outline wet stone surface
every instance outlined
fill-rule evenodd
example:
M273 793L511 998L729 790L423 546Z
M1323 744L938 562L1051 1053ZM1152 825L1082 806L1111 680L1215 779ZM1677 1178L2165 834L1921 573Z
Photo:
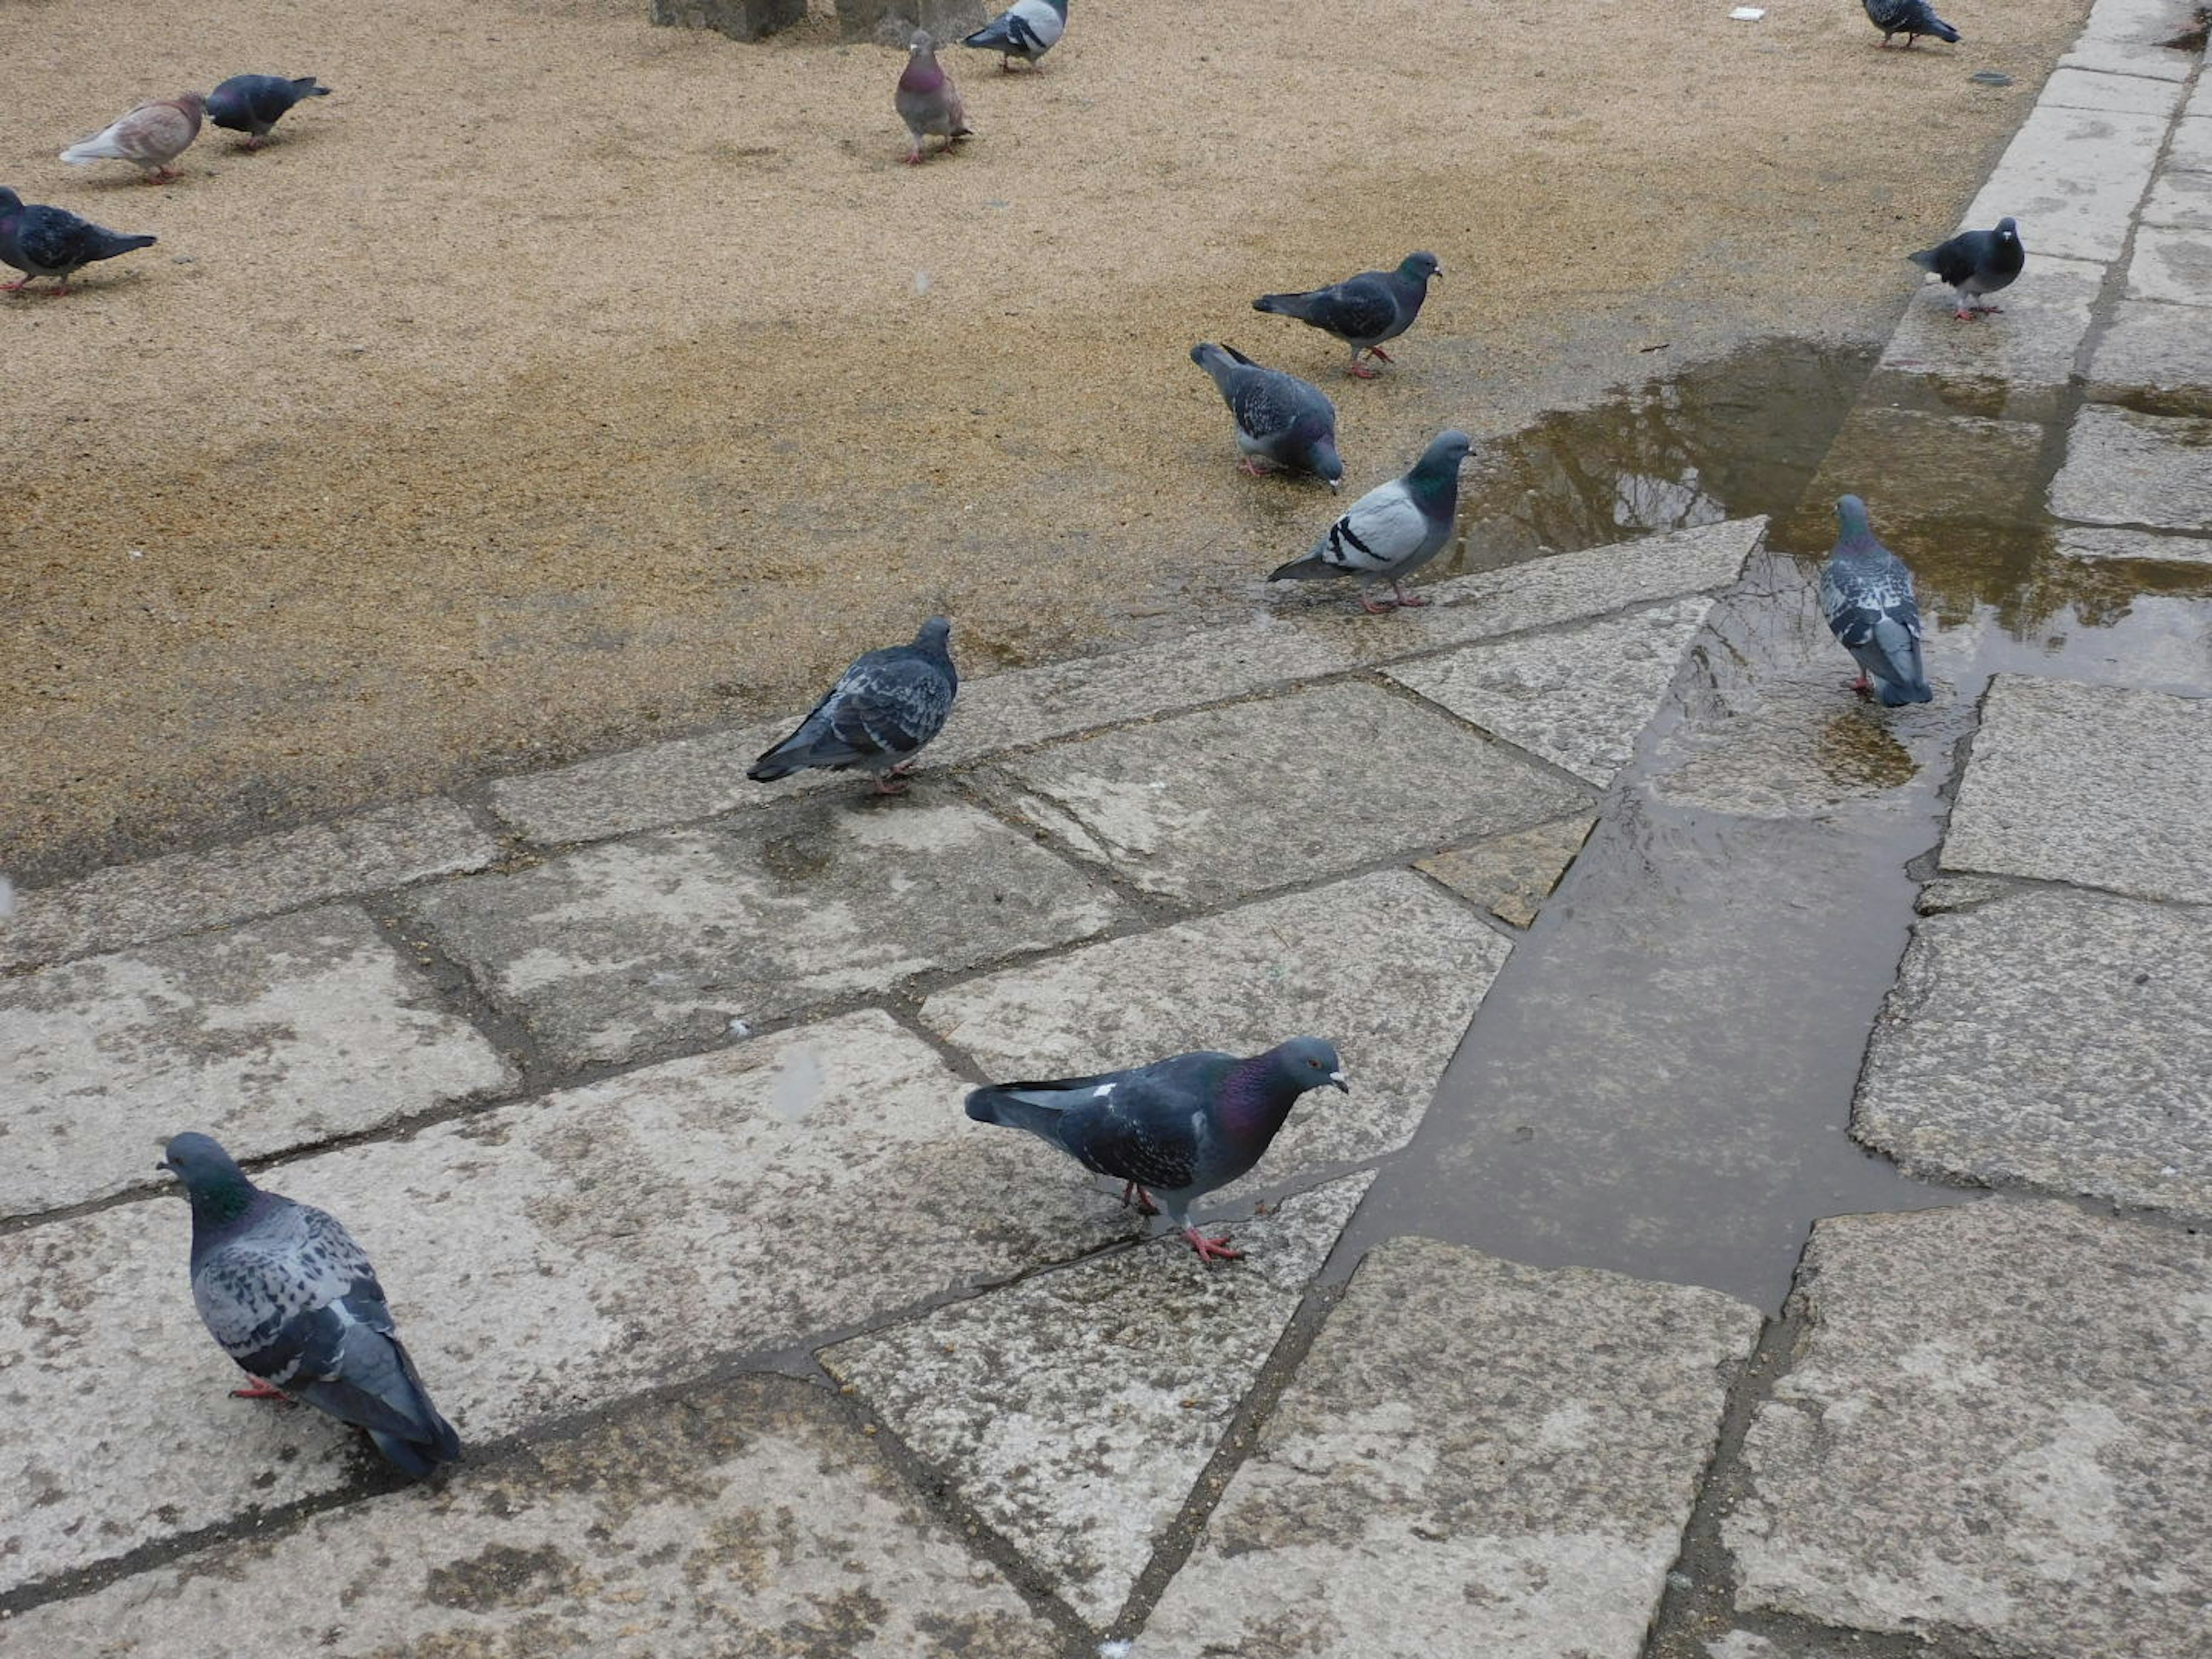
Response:
M1416 867L1516 927L1527 928L1586 840L1596 820L1579 814L1417 860Z
M2142 415L2131 410L2092 404L2080 411L2069 437L2066 462L2050 486L2050 509L2057 517L2098 524L2137 524L2178 530L2212 531L2212 419Z
M2032 387L2054 392L2067 385L2106 272L2102 264L2035 257L2019 281L1993 298L2003 309L1973 324L1954 318L1954 290L1930 277L1909 305L1881 361L1881 368L1899 374L1990 384L2005 414L2039 414L2057 404L2047 398L2039 407L2027 403L2022 394Z
M2105 394L2153 392L2183 396L2192 404L2212 399L2212 308L2184 307L2143 301L2125 301L2118 307L2091 359L2087 378L2093 391ZM2212 175L2189 175L2203 179L2212 188Z

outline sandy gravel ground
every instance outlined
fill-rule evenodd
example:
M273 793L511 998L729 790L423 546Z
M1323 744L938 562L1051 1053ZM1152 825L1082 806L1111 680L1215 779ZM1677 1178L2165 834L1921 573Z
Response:
M0 182L161 243L90 272L75 296L1 301L0 861L45 874L794 704L850 656L945 610L969 668L1059 658L1267 605L1259 575L1310 542L1331 514L1319 486L1240 476L1224 410L1186 350L1209 337L1318 380L1340 401L1348 494L1392 475L1443 424L1496 434L1550 406L1777 331L1862 339L1884 330L1915 275L1899 255L1948 230L2086 10L2086 0L1960 0L1966 47L1881 52L1854 0L1771 0L1762 23L1729 21L1729 1L1076 0L1069 38L1034 78L948 50L980 136L958 155L908 170L890 101L899 53L840 40L827 12L763 45L647 26L644 0L379 0L376 5L185 0L161 8L3 0ZM210 128L167 187L59 165L55 152L137 102L244 72L318 73L337 94L294 112L260 155ZM1389 379L1348 383L1334 342L1248 307L1252 295L1343 275L1430 247L1448 273Z

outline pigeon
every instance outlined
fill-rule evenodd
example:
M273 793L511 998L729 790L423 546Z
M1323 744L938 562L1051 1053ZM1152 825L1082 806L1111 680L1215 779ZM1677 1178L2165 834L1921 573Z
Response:
M1936 246L1908 255L1911 262L1941 278L1955 289L1954 317L1959 320L1977 321L1982 314L2002 311L2001 307L1977 302L1980 296L2004 289L2017 277L2024 266L2025 251L2018 235L2016 221L2008 216L2002 218L1994 230L1965 232Z
M1352 353L1347 373L1358 378L1376 378L1378 372L1362 364L1363 355L1387 362L1394 360L1381 349L1382 343L1398 337L1413 325L1427 295L1429 280L1441 275L1439 262L1432 252L1417 252L1408 255L1394 271L1367 271L1334 285L1306 292L1264 295L1252 302L1255 311L1294 317L1350 344Z
M1830 629L1858 664L1862 672L1852 688L1864 695L1870 690L1885 707L1928 702L1932 695L1925 677L1919 642L1923 633L1911 572L1901 560L1873 537L1864 502L1848 494L1835 503L1840 529L1839 540L1820 570L1820 604Z
M1238 1179L1259 1163L1301 1094L1327 1084L1350 1091L1336 1049L1322 1038L1299 1036L1248 1060L1216 1051L1193 1052L1131 1069L1084 1078L1006 1083L975 1090L966 1097L966 1115L977 1121L1023 1129L1065 1151L1092 1171L1124 1182L1124 1203L1133 1198L1149 1209L1156 1197L1202 1261L1238 1258L1226 1237L1207 1237L1189 1220L1188 1207L1197 1197Z
M1326 481L1332 491L1340 489L1344 470L1336 448L1334 406L1317 387L1297 377L1259 366L1232 347L1202 342L1192 349L1189 357L1212 377L1232 414L1244 470L1260 475L1259 459L1287 471L1310 473Z
M243 149L258 149L277 120L304 98L328 96L332 89L319 85L313 75L295 79L264 75L241 75L230 77L217 85L206 99L207 118L218 127L249 133Z
M973 131L965 124L963 105L951 79L934 58L934 42L928 32L917 30L911 38L908 61L903 70L895 94L895 108L908 131L911 146L903 161L918 166L924 159L923 149L926 135L945 137L946 150Z
M1923 34L1932 35L1948 43L1958 43L1961 38L1958 31L1936 15L1928 0L1862 0L1868 20L1884 33L1881 45L1886 48L1893 34L1905 33L1908 50Z
M920 750L942 730L957 693L957 675L948 648L950 622L941 616L925 622L910 645L873 650L855 659L792 734L759 756L746 775L754 781L774 781L805 769L840 769L857 764L878 775L875 793L898 794L906 787L892 779L910 770Z
M1366 493L1338 518L1307 556L1278 567L1267 580L1312 580L1353 575L1359 580L1361 609L1374 614L1394 607L1426 605L1427 599L1406 596L1399 584L1443 548L1455 523L1460 468L1472 446L1466 433L1449 428L1433 440L1408 473ZM1376 582L1389 581L1395 599L1389 605L1374 602L1364 591Z
M73 165L88 165L100 159L120 159L137 165L147 182L165 182L177 176L169 165L191 145L199 133L206 103L203 94L185 91L171 99L139 105L99 133L62 151L58 159Z
M1035 66L1061 38L1066 21L1067 0L1016 0L1016 3L961 40L961 46L1000 52L1002 72L1010 71L1016 55Z
M337 1220L325 1212L256 1187L216 1140L188 1132L168 1141L162 1165L179 1177L192 1209L191 1278L195 1304L216 1343L255 1381L233 1396L252 1399L298 1398L341 1421L362 1428L386 1460L418 1479L461 1454L458 1435L432 1403L408 1354L398 1340L385 1295L365 1255Z
M152 245L158 240L152 234L124 234L111 231L55 206L24 204L14 190L0 186L0 261L26 274L20 280L0 286L0 292L18 292L40 275L55 277L54 295L68 293L68 276L85 264Z

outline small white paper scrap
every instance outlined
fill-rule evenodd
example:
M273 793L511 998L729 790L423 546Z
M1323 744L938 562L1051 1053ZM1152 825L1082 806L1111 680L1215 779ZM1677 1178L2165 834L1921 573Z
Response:
M1729 18L1738 21L1759 21L1765 14L1764 9L1747 6L1739 6L1730 11Z

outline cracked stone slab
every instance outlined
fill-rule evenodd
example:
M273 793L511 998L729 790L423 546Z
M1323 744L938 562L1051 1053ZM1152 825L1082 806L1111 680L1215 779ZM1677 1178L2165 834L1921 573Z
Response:
M2074 108L2040 100L2015 136L1961 222L1966 228L1987 228L2005 215L2018 217L2030 255L2109 262L2119 258L2127 242L2134 213L2157 163L2170 125L2166 115Z
M1340 1164L1371 1158L1405 1146L1427 1110L1439 1077L1511 947L1462 903L1407 871L1375 873L1136 935L1103 942L938 993L923 1006L921 1022L997 1078L1087 1075L1197 1048L1254 1054L1301 1031L1330 1036L1344 1056L1352 1092L1304 1097L1256 1170L1224 1192L1231 1201ZM994 1129L1023 1151L1024 1172L1009 1189L1017 1206L1088 1178L1065 1157L1020 1134Z
M2148 44L2130 44L2085 36L2057 60L2059 68L2089 70L2107 74L2130 75L2185 83L2194 67L2189 58L2180 52Z
M654 1401L575 1434L469 1465L437 1488L392 1492L282 1528L212 1546L77 1598L49 1603L0 1625L0 1650L48 1659L175 1659L185 1654L277 1659L313 1653L343 1659L586 1654L610 1659L1059 1659L1065 1641L927 1510L821 1391L791 1379L750 1376Z
M1853 1135L1917 1173L1987 1186L2027 1186L2212 1217L2212 1102L2203 1081L2212 1072L2212 912L2036 888L1919 921L1866 1058L1853 1115Z
M1712 605L1711 597L1698 596L1559 632L1468 646L1449 655L1389 667L1391 677L1474 723L1602 788L1632 755L1636 738L1655 713Z
M2212 1582L2212 1445L2201 1427L2212 1415L2212 1247L2204 1237L2100 1218L2049 1202L1989 1202L1905 1214L1834 1218L1817 1222L1792 1304L1806 1321L1793 1364L1757 1412L1743 1451L1753 1489L1723 1524L1741 1573L1738 1603L1860 1630L1910 1633L1977 1652L2118 1659L2203 1651L2204 1587Z
M494 1000L521 1014L561 1064L623 1060L670 1042L710 1042L737 1019L753 1022L788 1017L835 999L878 995L921 971L969 967L1094 934L1123 917L1127 908L1036 842L969 805L898 798L860 805L821 797L710 827L598 845L521 872L464 878L420 895L417 914Z
M1897 374L1998 383L2008 389L2057 389L2068 384L2106 272L2104 264L2038 256L2024 278L2002 292L2002 315L1975 324L1960 323L1954 315L1953 290L1931 278L1907 307L1880 362L1880 368Z
M1368 1174L1291 1197L1234 1231L1243 1261L1208 1267L1176 1237L1042 1276L937 1311L926 1318L823 1351L824 1368L852 1389L1092 1625L1109 1625L1181 1510L1372 1176Z
M2150 115L2168 119L2180 106L2185 89L2180 79L2166 76L2148 76L2127 71L2108 72L2082 64L2061 64L2049 76L2039 95L2038 106Z
M2093 523L2145 526L2198 532L2212 530L2212 419L2153 416L2100 404L2081 409L2069 434L2066 461L2050 486L2050 509L2056 517Z
M2062 531L2057 538L2057 550L2067 556L2086 560L2148 561L2199 564L2212 563L2212 539L2130 530L2071 528Z
M2020 675L2000 675L1992 682L1944 842L1942 867L2093 885L2148 898L2212 903L2212 701Z
M516 1071L469 1025L452 1014L364 915L343 905L64 963L0 981L0 1074L9 1079L0 1135L0 1215L55 1209L154 1182L161 1146L171 1134L194 1128L216 1134L240 1157L261 1156L367 1129L513 1086Z
M17 909L0 933L0 968L58 960L173 936L434 877L482 868L499 857L500 845L455 803L431 798L239 843L104 869L75 882L18 892Z
M1517 928L1527 928L1582 848L1596 820L1589 815L1577 815L1497 837L1416 861L1416 867Z
M2126 296L2130 299L2160 301L2197 307L2212 306L2212 231L2145 224L2138 228L2127 273Z
M1164 718L1012 757L978 775L978 786L1004 809L1047 828L1146 892L1191 904L1212 904L1346 870L1407 849L1418 850L1545 820L1584 805L1583 794L1438 713L1370 684L1335 684L1277 697Z
M2212 229L2212 173L2172 170L2160 173L2139 216L2144 224L2201 230Z
M2087 376L2093 393L2107 397L2147 390L2212 403L2212 308L2179 307L2140 301L2122 301L2091 359ZM2212 188L2212 174L2202 176Z
M1719 1293L1580 1269L1540 1272L1434 1241L1406 1238L1369 1253L1148 1624L1139 1650L1234 1659L1433 1659L1441 1655L1511 1654L1515 1659L1636 1659L1717 1440L1729 1376L1748 1354L1762 1322L1755 1310Z
M929 1045L878 1012L863 1012L429 1127L409 1139L355 1146L287 1164L264 1177L271 1188L338 1214L374 1261L417 1365L441 1406L471 1445L714 1370L736 1355L775 1352L974 1285L1097 1249L1137 1230L1112 1194L1073 1181L1037 1182L1022 1137L967 1121L960 1107L967 1086ZM227 1399L239 1373L201 1328L187 1289L188 1212L167 1197L121 1206L0 1237L0 1361L12 1427L0 1444L0 1592L247 1513L357 1485L374 1461L351 1432L319 1414Z
M2172 168L2200 172L2212 171L2212 103L2208 103L2212 79L2201 80L2182 120L2174 123L2168 147L2167 165Z

